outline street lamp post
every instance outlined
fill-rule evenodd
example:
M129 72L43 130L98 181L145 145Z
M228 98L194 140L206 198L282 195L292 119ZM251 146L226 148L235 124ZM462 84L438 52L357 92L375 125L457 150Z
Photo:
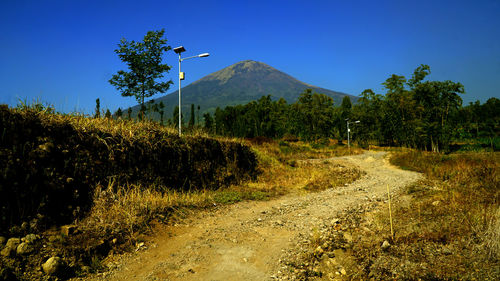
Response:
M347 123L347 129L348 143L349 155L350 153L350 137L349 118L348 118L346 119L345 119ZM360 121L358 120L354 122L355 124L360 123Z
M179 96L179 103L178 107L179 121L178 119L179 124L178 131L180 137L181 135L181 128L182 124L181 117L182 116L181 109L181 80L184 80L184 74L181 70L181 62L188 59L200 57L208 57L210 53L203 53L198 55L185 58L181 58L181 53L186 51L184 47L183 46L179 46L179 47L174 48L174 52L178 54L179 56L179 90L178 88Z

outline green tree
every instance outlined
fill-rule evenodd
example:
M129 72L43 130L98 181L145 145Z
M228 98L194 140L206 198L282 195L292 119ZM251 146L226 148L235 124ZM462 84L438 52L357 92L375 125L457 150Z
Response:
M174 109L173 114L172 123L176 129L177 128L179 127L179 108L177 105ZM184 124L184 119L182 114L181 117L181 123Z
M164 114L164 110L165 106L163 102L164 101L160 101L159 105L158 106L160 117L160 124L163 125Z
M98 97L96 100L96 104L94 118L100 118L100 100Z
M311 89L306 89L299 97L298 101L292 105L291 109L294 114L292 125L292 133L297 135L306 140L316 140L320 138L326 138L330 137L333 126L334 111L333 104L333 99L323 94L313 93Z
M122 39L115 51L123 62L126 63L130 71L128 72L121 70L110 79L109 83L114 86L120 91L123 97L134 96L143 109L144 103L144 99L152 96L158 93L165 93L173 82L171 81L158 81L172 68L166 64L162 64L162 55L172 49L167 44L167 40L164 36L165 31L163 29L159 31L149 31L144 37L143 42L129 41ZM143 116L144 111L140 110Z
M108 109L106 109L105 116L106 119L111 119L112 116L110 110Z
M200 126L200 105L198 105L197 108L197 126Z
M117 119L121 119L123 114L123 113L120 107L119 107L115 113L115 115Z
M132 113L132 109L130 106L127 111L127 114L128 120L131 120L132 116L131 118Z
M362 92L360 97L352 109L352 119L361 121L355 128L356 134L353 135L363 147L367 147L370 141L381 143L383 142L382 134L380 129L382 126L381 122L382 118L382 113L381 108L383 100L383 96L377 94L370 89L367 89Z
M189 129L194 127L195 119L195 108L194 104L191 104L191 108L190 117L188 124Z
M352 107L352 103L350 97L346 96L342 99L342 101L341 106L335 109L333 117L335 125L337 138L339 144L341 144L344 139L347 139L347 126L346 119L351 118Z
M205 125L204 126L207 131L211 133L212 131L213 133L214 121L210 113L205 113L203 116Z

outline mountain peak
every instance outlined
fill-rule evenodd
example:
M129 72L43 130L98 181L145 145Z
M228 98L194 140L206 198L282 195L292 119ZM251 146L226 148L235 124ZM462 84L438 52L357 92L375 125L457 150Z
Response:
M262 73L260 74L268 73L272 71L277 71L268 65L264 63L251 60L243 60L211 74L195 82L196 83L204 81L209 81L218 80L221 84L225 84L229 79L243 75L247 75L250 73Z
M269 95L275 100L282 98L291 103L296 101L300 95L305 89L310 88L314 91L320 93L325 94L333 98L336 105L340 103L343 97L348 94L333 91L307 84L296 79L291 76L264 63L252 60L244 60L233 64L196 81L184 87L182 91L183 112L189 112L191 104L200 105L202 112L214 112L217 107L223 108L229 105L245 104L252 101L257 100L262 96ZM157 99L156 102L162 101L166 106L165 112L166 116L171 116L175 106L178 104L178 98L177 91ZM134 110L138 111L139 106L135 106ZM355 100L355 96L350 98Z

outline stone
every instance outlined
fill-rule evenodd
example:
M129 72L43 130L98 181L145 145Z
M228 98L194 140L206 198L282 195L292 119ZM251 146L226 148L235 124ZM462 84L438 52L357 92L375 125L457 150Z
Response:
M21 225L21 230L23 231L27 231L29 227L29 223L27 222L23 222Z
M0 251L0 255L6 257L8 257L12 255L14 251L14 249L7 247L6 247Z
M25 240L23 241L29 244L32 244L38 240L40 239L39 235L33 234L29 234L25 236L23 240Z
M54 275L58 273L62 266L62 259L56 256L48 259L42 266L43 271L48 275Z
M385 240L382 245L381 247L384 251L389 249L391 245L390 244L387 240Z
M318 256L321 256L324 252L321 246L319 246L315 249L314 253Z
M24 242L22 243L20 243L17 247L16 253L19 255L24 255L29 253L33 251L33 247L28 244L29 243Z
M451 255L452 253L452 251L450 247L446 246L445 245L442 249L442 253L446 255Z
M343 235L344 238L347 243L352 243L353 241L352 235L350 233L346 232L344 232Z
M0 253L0 255L5 256L3 257L8 257L14 254L18 245L19 245L21 241L20 238L9 238L4 248Z
M6 244L6 248L8 247L14 249L21 243L21 239L19 238L12 238L8 239L8 240Z
M61 227L61 234L65 236L69 236L75 233L76 231L76 225L65 225Z

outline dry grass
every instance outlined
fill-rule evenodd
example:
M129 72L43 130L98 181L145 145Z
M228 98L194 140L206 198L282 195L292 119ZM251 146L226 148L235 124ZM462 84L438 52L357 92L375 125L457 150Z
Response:
M122 235L126 240L133 241L138 234L147 230L152 220L171 221L187 210L192 210L211 207L220 204L230 204L245 200L264 200L291 192L304 192L320 190L346 184L356 180L360 175L359 170L334 163L330 160L310 161L301 161L305 156L301 151L294 155L288 155L287 162L280 161L278 152L279 147L276 143L272 144L252 145L257 155L261 172L258 179L227 187L216 191L210 190L183 192L170 191L166 188L144 187L139 185L117 186L112 182L107 187L100 186L95 189L93 200L93 206L88 216L79 223L82 229L105 236L111 236ZM306 155L324 155L325 148L318 150L310 148ZM335 150L329 149L329 155L335 155ZM289 161L295 161L292 167ZM336 152L342 154L346 151ZM167 190L162 192L156 190Z
M311 246L299 260L304 264L315 265L300 272L299 280L307 280L326 272L330 272L329 279L340 280L500 280L500 206L499 153L472 153L447 155L403 150L392 157L391 162L405 168L423 172L427 178L407 187L404 191L393 198L394 237L391 235L390 220L388 209L388 202L378 202L359 208L354 207L343 214L339 225L346 226L352 237L352 243L345 241L346 230L339 232L334 228L320 239L311 236ZM316 257L314 247L324 242L324 249L335 249L331 254ZM340 274L331 276L332 272L339 271L338 264L347 271L345 275ZM390 244L389 248L382 249L382 244L387 240ZM303 267L292 264L293 267L305 269Z
M136 185L115 187L112 182L105 188L98 186L95 191L93 200L94 204L88 216L80 222L80 226L87 231L109 235L121 235L130 239L138 231L144 231L148 226L149 222L155 219L165 220L170 219L177 214L176 211L181 211L185 208L204 208L214 203L214 191L176 192L178 191L159 192L152 188L145 188Z
M306 190L312 191L321 190L349 183L355 180L361 175L359 170L351 167L346 167L328 158L349 154L347 148L340 146L326 146L314 147L314 145L300 142L283 144L283 143L270 142L252 146L257 155L262 173L259 177L259 180L249 184L254 188L276 191L280 194L285 193ZM352 153L361 153L362 149L352 149Z
M408 187L406 191L394 204L395 236L392 241L389 229L389 218L385 204L373 215L374 219L365 225L377 233L370 238L358 236L354 254L364 269L364 274L369 274L372 278L379 279L393 278L399 280L417 279L440 280L456 279L461 280L498 280L500 276L499 248L500 234L500 213L499 209L500 181L499 173L500 163L498 153L474 153L446 155L420 152L406 152L395 155L392 159L392 163L405 168L423 172L427 178L416 184ZM391 241L392 247L386 252L380 251L380 245L386 239Z

